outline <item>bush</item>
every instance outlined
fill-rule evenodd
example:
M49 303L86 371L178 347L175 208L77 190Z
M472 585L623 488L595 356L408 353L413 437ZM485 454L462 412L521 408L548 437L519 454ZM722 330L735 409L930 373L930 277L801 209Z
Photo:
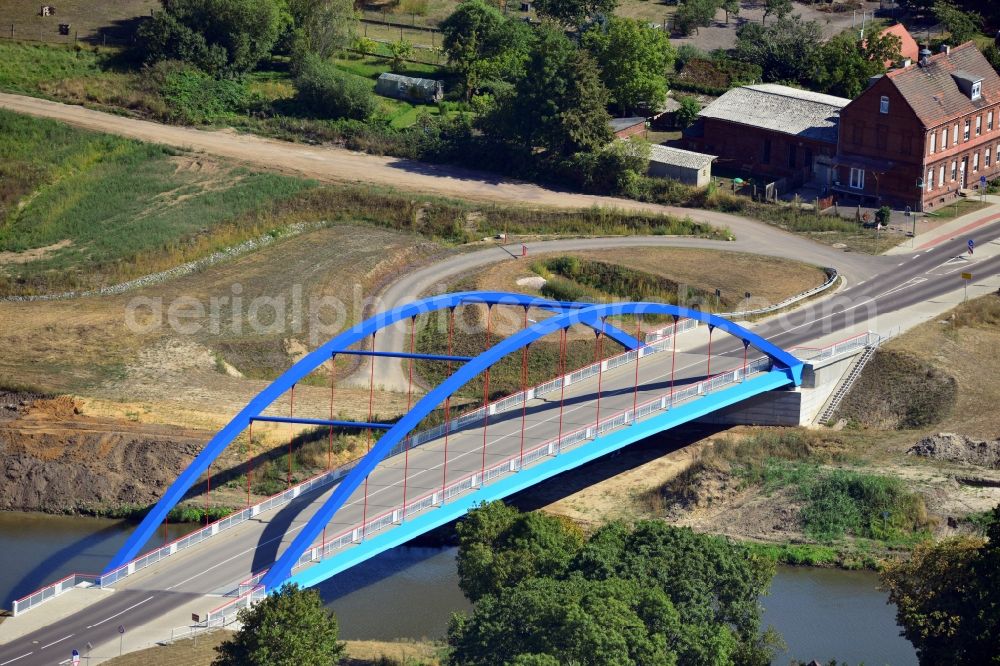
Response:
M149 63L175 59L192 64L213 74L239 74L252 70L261 59L269 56L278 37L283 16L274 0L172 0L139 27L137 47L144 60Z
M250 106L250 96L245 85L240 81L229 79L216 79L193 67L177 61L165 61L157 64L146 70L149 77L159 88L160 93L167 102L169 110L168 115L169 120L186 124L200 124L213 122L228 114L235 113L246 113Z
M315 55L307 55L303 60L295 82L299 92L299 97L304 105L320 116L331 117L340 117L358 120L365 120L374 114L378 103L367 81L338 69L332 62L323 60Z

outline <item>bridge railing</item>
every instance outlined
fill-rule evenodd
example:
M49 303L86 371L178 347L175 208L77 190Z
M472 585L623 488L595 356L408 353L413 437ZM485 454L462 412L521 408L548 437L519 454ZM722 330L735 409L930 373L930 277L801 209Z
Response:
M13 601L12 606L12 612L15 616L39 605L79 585L87 584L95 586L99 584L100 576L93 574L73 573L20 599Z
M770 369L770 358L763 357L741 367L715 375L697 383L683 387L638 404L634 411L630 408L609 415L597 423L563 433L519 454L511 456L481 471L470 474L440 489L418 497L402 505L398 505L362 524L357 525L314 545L301 556L293 570L321 560L350 545L360 542L369 536L429 508L439 506L455 497L480 487L504 475L516 472L540 459L556 455L585 441L594 439L658 412L664 411L731 384L739 383L752 376ZM240 596L210 611L208 616L210 621L236 612L263 596L263 588L258 584L267 570L258 573L240 585L238 592Z
M871 331L867 331L833 343L822 348L798 346L789 350L803 360L816 363L877 344L882 339L879 334Z

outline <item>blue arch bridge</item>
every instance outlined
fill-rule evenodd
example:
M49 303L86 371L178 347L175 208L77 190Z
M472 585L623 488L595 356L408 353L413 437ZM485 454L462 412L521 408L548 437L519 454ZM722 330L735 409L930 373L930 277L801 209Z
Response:
M462 292L435 296L382 312L350 328L311 352L251 400L207 445L174 482L95 581L103 586L156 588L230 595L209 615L211 622L223 618L289 581L310 587L375 555L458 518L478 503L505 497L647 437L721 410L764 392L801 384L803 363L794 356L729 320L698 310L651 302L598 304L552 301L514 293ZM311 428L313 437L347 428L370 433L367 454L293 486L289 473L287 490L251 505L255 427L274 433L276 423L297 434ZM374 423L375 386L368 386L368 420L340 421L332 360L347 355L369 357L374 362L404 362L412 381L414 361L447 365L444 380L417 399L411 390L406 413L394 423ZM173 509L193 488L211 488L212 466L229 446L248 459L238 471L247 478L247 507L178 540L140 554ZM521 392L491 400L490 372L503 358L521 360ZM485 349L473 357L455 354L456 326L465 322L468 308L476 308ZM526 385L533 344L558 349L558 369L548 381L534 386ZM416 329L433 321L442 355L415 353ZM295 390L318 392L317 381L329 381L330 404L317 415L316 402L301 399L296 413ZM389 336L388 328L402 329L410 351L375 351L377 335ZM578 368L567 368L569 341L576 346L593 344L595 363ZM78 581L72 578L16 602L15 613L34 606ZM478 404L452 405L456 392L472 382L483 389ZM626 349L613 357L604 353L607 338ZM492 332L501 316L507 321L506 338Z

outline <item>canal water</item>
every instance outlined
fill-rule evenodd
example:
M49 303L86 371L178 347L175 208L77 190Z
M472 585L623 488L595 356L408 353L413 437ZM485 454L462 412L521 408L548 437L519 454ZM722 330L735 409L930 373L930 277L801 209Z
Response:
M909 666L917 663L911 643L899 637L893 607L886 604L886 595L876 589L877 578L872 572L848 572L836 570L779 567L769 595L763 598L765 624L775 626L788 645L788 650L777 657L774 664L788 664L793 658L803 661L817 659L824 663L832 659L854 665L863 661L867 666ZM343 639L440 638L445 634L451 613L471 609L458 587L454 548L398 547L318 586L329 607L337 612ZM70 572L99 572L132 530L130 523L100 519L0 512L0 605L9 609L12 601ZM198 526L193 525L169 526L168 539L174 539Z

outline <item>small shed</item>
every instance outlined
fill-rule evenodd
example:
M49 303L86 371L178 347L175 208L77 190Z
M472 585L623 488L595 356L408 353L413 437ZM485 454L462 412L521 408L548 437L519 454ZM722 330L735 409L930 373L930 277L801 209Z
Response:
M646 117L629 117L627 118L611 118L609 124L616 138L623 139L640 134L646 130Z
M649 175L656 177L670 178L685 184L701 187L707 185L711 179L711 165L716 156L660 145L652 145L650 150Z
M382 73L377 80L375 88L376 94L406 101L422 103L435 103L443 99L444 95L443 82L436 80L412 77L391 73Z

